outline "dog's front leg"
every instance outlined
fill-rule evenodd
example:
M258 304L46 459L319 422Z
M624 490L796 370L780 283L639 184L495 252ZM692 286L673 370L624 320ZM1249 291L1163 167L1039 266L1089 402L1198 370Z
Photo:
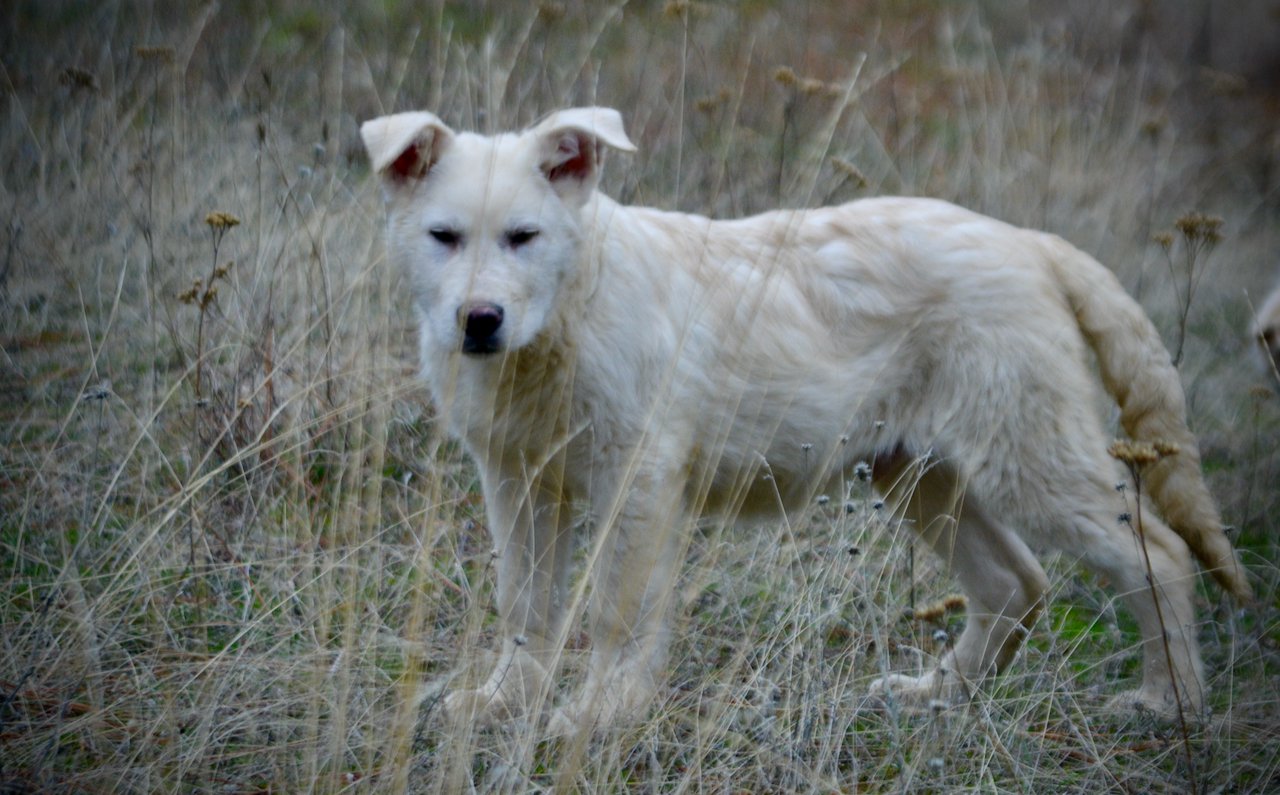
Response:
M670 458L652 465L631 468L608 493L607 499L592 502L599 528L590 559L592 590L589 613L592 650L585 682L577 696L554 714L550 727L551 734L568 734L602 728L638 719L655 694L666 661L668 640L667 616L676 576L687 545L687 521L683 509L683 472Z
M550 679L559 653L558 642L564 614L568 567L572 544L570 536L572 513L562 493L557 461L532 475L519 466L498 467L482 466L481 479L496 553L497 597L503 644L497 662L488 678L479 688L455 691L445 698L447 713L486 723L505 721L539 709L549 698Z

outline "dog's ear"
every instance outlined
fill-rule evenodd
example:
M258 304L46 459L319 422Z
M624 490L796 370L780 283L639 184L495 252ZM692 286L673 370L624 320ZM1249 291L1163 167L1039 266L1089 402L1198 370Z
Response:
M418 180L425 176L454 137L454 133L432 113L419 111L402 113L381 117L364 122L360 131L374 171L390 186L399 185Z
M546 118L532 130L538 138L540 149L540 170L564 200L582 204L598 183L601 156L604 145L629 153L637 150L626 134L620 114L615 109L599 107L587 107L559 111Z

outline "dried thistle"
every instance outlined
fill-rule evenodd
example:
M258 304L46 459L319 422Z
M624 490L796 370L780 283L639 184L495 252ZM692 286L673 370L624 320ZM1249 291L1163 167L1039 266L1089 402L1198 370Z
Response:
M181 303L189 305L197 302L200 298L203 288L203 279L196 278L189 289L179 294L177 298Z
M1216 244L1222 240L1221 228L1224 220L1217 216L1211 216L1198 212L1190 212L1177 219L1174 226L1191 243L1203 242L1209 245Z
M145 60L153 60L161 63L168 64L173 63L175 59L175 51L173 47L161 45L138 45L134 51L137 56Z
M205 221L213 230L220 232L225 231L240 224L240 219L234 215L223 211L213 211L206 216Z
M1116 440L1109 446L1108 451L1111 456L1131 467L1143 467L1153 464L1166 457L1178 454L1181 448L1175 443L1164 440L1143 441L1139 440Z
M85 90L96 93L99 89L99 85L94 74L78 67L68 66L59 74L59 83L73 90Z
M1178 341L1174 355L1174 365L1179 366L1182 359L1190 310L1198 284L1204 270L1204 258L1223 237L1222 230L1223 218L1195 211L1184 214L1175 221L1174 227L1182 236L1183 261L1180 274L1173 255L1173 234L1167 231L1154 237L1162 247L1171 278L1178 284L1179 318Z
M1114 458L1130 466L1144 466L1157 462L1160 457L1155 447L1149 442L1130 440L1116 440L1108 447L1108 453Z
M711 113L729 101L732 95L729 89L721 87L715 94L697 99L694 103L694 108L700 112L705 113Z

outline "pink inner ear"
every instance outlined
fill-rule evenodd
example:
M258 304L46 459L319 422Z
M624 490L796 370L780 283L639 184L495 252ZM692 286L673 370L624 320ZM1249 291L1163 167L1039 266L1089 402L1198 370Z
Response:
M564 157L561 162L547 170L546 175L549 180L554 182L566 177L581 181L589 175L593 167L592 150L592 145L590 141L571 134L561 138L557 147L557 158Z
M418 145L414 143L405 149L390 166L390 170L397 178L406 179L420 177L422 172L422 160Z

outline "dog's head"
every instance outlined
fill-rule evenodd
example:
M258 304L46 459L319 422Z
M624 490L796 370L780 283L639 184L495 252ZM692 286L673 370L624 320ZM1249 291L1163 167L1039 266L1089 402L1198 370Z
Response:
M452 131L430 112L410 112L365 121L360 130L374 170L381 178L388 211L388 252L409 272L422 320L422 343L438 351L459 351L476 357L520 348L534 340L547 325L578 262L583 208L595 191L604 147L634 151L617 111L605 107L562 110L522 133L487 136Z

